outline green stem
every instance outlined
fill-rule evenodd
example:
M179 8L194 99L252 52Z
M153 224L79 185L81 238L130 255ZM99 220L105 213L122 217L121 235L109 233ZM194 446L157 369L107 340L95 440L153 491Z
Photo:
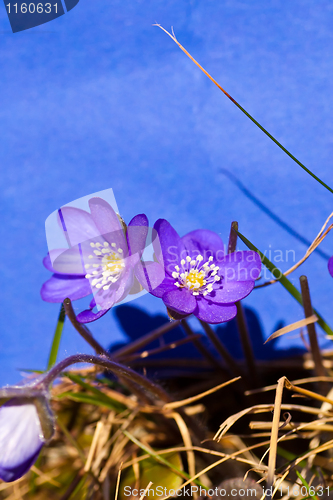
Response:
M49 370L56 362L60 344L63 329L65 320L65 310L63 306L63 304L61 304L61 306L57 324L53 339L53 340L50 352L47 366L47 370Z

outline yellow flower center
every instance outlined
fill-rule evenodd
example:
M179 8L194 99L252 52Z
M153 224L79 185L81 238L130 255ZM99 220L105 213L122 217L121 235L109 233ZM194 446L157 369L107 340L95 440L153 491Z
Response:
M204 259L202 255L198 255L194 260L189 256L181 260L180 265L175 265L175 270L172 274L172 278L177 279L174 284L179 288L187 288L195 296L201 295L205 296L213 291L213 285L221 279L217 274L219 267L212 263L213 257L209 257L208 261L203 264L202 263Z
M198 288L198 284L200 289L206 282L204 278L205 278L205 274L203 271L199 271L196 269L191 269L188 274L189 275L185 278L185 282L187 286L190 290Z

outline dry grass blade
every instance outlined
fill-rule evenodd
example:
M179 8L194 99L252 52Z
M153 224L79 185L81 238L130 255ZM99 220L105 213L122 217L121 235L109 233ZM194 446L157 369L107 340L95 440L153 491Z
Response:
M326 220L324 224L316 237L308 249L303 257L293 266L285 272L283 274L287 276L297 269L300 265L304 263L313 252L325 238L328 234L333 228L333 223L324 231L329 221L333 216L333 211ZM256 288L264 287L271 284L276 283L278 280L273 279L265 283L256 286Z
M316 322L318 319L316 315L312 315L312 316L303 319L293 323L276 331L271 335L269 337L265 342L264 345L268 342L285 334L303 327Z
M192 442L189 431L182 417L177 412L173 412L171 416L173 417L176 422L182 437L184 444L188 449L187 453L187 457L189 472L190 476L194 476L196 471L195 460L195 455L192 449ZM194 498L196 498L199 496L195 493Z
M119 467L119 471L118 471L116 487L115 496L115 500L118 500L119 489L121 473L122 469L122 462Z
M333 400L309 390L298 387L294 385L287 379L285 379L285 387L289 390L296 392L304 396L328 403L333 406Z
M86 463L84 467L84 471L87 472L90 470L92 462L96 449L99 437L104 425L102 421L99 421L96 426L96 428L91 446L89 452L88 457Z
M274 483L275 469L276 463L277 445L281 407L282 400L283 390L285 383L286 377L281 377L278 382L278 385L276 390L276 394L274 406L274 410L272 426L271 432L270 447L268 465L267 488L271 488Z
M145 497L147 493L147 492L150 488L153 483L150 481L144 491L142 495L141 495L139 500L143 500Z
M179 401L168 403L163 406L164 411L165 410L170 409L174 409L190 404L203 398L206 396L218 391L219 390L233 383L241 378L242 377L238 376L213 388L195 396Z

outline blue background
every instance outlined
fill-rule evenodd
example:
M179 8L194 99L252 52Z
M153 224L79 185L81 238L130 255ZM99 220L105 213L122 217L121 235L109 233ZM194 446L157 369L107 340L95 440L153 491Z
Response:
M122 215L127 222L136 213L146 212L152 225L160 217L168 219L181 235L198 227L216 231L227 241L231 220L238 220L241 231L263 251L295 249L297 260L305 253L307 245L289 232L258 204L258 200L309 242L313 240L332 208L332 195L317 183L280 150L225 97L154 23L158 22L168 29L173 26L178 39L235 99L306 165L333 186L332 160L333 150L332 92L333 6L331 1L211 0L101 1L81 0L74 9L54 21L13 35L4 6L0 5L0 73L1 239L0 249L1 283L0 383L11 383L21 378L17 368L44 368L59 311L58 305L45 303L40 299L39 289L50 273L41 265L47 250L43 221L61 205L88 194L112 187ZM259 316L266 337L273 332L279 321L293 322L303 318L301 307L278 285L254 292L243 302ZM297 286L300 273L308 274L314 304L328 321L333 323L332 301L333 281L327 271L327 258L332 252L332 239L330 235L321 247L324 254L316 253L291 279ZM91 326L92 330L104 345L120 340L122 334L113 311ZM60 352L60 357L87 349L70 325L66 324ZM152 314L163 313L162 301L146 295L133 304ZM284 337L277 344L282 348L300 344L296 338ZM285 271L293 262L280 264Z

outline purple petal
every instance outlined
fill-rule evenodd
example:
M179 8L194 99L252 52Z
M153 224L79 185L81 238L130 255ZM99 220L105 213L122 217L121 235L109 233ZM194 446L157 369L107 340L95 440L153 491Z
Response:
M224 276L225 282L234 281L254 281L259 277L261 269L261 263L260 256L256 252L250 251L238 251L227 255L221 260L216 261L220 269L218 274Z
M229 321L235 317L237 313L237 309L235 305L231 305L217 304L210 301L203 297L200 297L197 301L197 306L193 314L201 320L211 324L217 324Z
M111 285L109 289L105 290L103 288L99 289L97 293L94 293L94 298L96 303L100 308L104 310L109 309L115 304L121 301L126 296L127 296L132 287L134 279L132 267L128 267L123 270L121 275L117 282Z
M158 235L159 242L155 239L153 243L156 256L159 261L164 267L166 272L170 274L174 271L175 265L179 264L182 254L185 250L184 244L178 234L170 224L169 222L163 219L160 219L153 225Z
M242 299L248 295L253 290L254 286L254 281L227 281L222 288L214 289L212 293L208 295L210 300L215 303L223 303L227 304L234 303Z
M35 461L44 443L43 434L35 404L23 402L17 399L9 401L0 408L0 478L7 482L14 481L22 476L28 471Z
M92 253L92 249L83 243L82 245L76 245L69 249L62 251L57 250L58 256L53 252L50 253L50 259L53 263L53 265L51 264L56 274L65 274L70 275L85 276L86 272L85 265L87 263L92 263L88 256Z
M206 262L210 256L214 256L214 260L219 260L223 258L225 254L223 242L219 235L209 230L196 230L189 233L183 237L181 239L188 253L184 254L183 259L188 254L194 259L197 255L201 255L205 258L203 262Z
M41 296L44 301L55 303L60 303L67 297L72 300L76 300L87 296L91 294L92 290L88 279L84 278L74 277L67 275L54 274L50 279L43 284L41 291Z
M328 269L331 276L333 277L333 257L331 257L328 262Z
M117 249L120 248L123 250L123 255L127 254L127 246L122 226L116 213L110 205L106 201L101 198L96 197L89 200L89 205L94 222L100 233L110 244L115 243Z
M148 231L148 220L145 214L139 214L132 219L128 225L127 230L127 242L130 254L133 255L137 254L139 259L142 253L145 248Z
M92 217L89 213L83 210L77 208L71 207L64 207L60 209L65 227L64 229L63 225L60 219L59 221L60 225L67 233L71 246L74 246L85 241L95 238L100 236L100 232L96 226Z
M101 310L96 313L95 313L91 310L86 310L78 314L77 319L80 323L87 323L92 322L98 319L104 315L110 310L108 309L104 309L106 310Z
M143 288L158 297L162 297L163 293L167 290L163 287L164 281L171 284L168 285L170 289L174 289L174 279L170 277L166 277L163 266L158 263L154 262L147 262L143 263L139 262L135 269L135 274L139 282Z
M196 307L196 300L192 294L188 289L184 288L178 288L176 286L174 290L169 290L164 293L162 297L163 302L165 303L167 307L181 313L190 314L193 312Z

